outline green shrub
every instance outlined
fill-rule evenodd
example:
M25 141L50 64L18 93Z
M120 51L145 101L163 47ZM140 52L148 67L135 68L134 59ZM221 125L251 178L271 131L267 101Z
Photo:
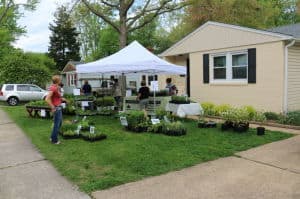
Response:
M204 115L213 116L215 115L215 105L213 103L207 102L203 102L201 105L204 112Z
M280 115L274 112L265 112L264 114L267 120L279 120Z
M256 112L256 113L252 119L255 121L259 122L263 122L262 123L266 121L267 119L264 113L260 112Z
M147 118L145 116L143 111L133 110L126 112L127 117L128 127L131 129L136 129L137 127L140 123L144 123L147 122Z
M300 126L300 111L294 111L287 113L286 118L287 118L286 123L292 125Z
M228 122L239 123L248 123L249 121L249 116L248 111L244 108L232 108L228 110L227 111L222 113L222 117Z
M222 105L218 105L214 107L214 112L216 116L221 116L222 114L222 113L226 112L231 109L232 109L231 105L227 104L220 104Z
M61 127L61 132L64 133L67 131L72 130L70 131L75 131L77 129L77 125L75 124L63 124Z
M253 120L253 119L257 112L255 108L252 106L244 106L241 108L246 110L248 114L249 120Z

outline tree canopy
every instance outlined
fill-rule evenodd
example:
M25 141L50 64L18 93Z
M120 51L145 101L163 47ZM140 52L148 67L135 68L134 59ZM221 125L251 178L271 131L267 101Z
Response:
M143 1L137 0L103 0L97 1L81 0L88 9L94 14L99 17L105 22L115 29L119 36L119 45L121 49L127 45L128 34L142 28L146 25L150 23L159 16L165 13L171 12L182 8L186 5L184 0L147 0Z

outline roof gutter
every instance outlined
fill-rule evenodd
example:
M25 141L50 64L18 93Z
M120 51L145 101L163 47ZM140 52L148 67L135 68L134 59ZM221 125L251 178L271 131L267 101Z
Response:
M294 45L296 41L294 38L292 41L285 46L285 68L284 75L285 73L284 82L284 96L283 109L285 115L288 111L288 48Z

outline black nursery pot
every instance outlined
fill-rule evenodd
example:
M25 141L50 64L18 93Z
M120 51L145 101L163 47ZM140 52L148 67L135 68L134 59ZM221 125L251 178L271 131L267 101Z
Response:
M265 128L263 127L257 127L257 135L260 136L265 134Z
M221 123L221 129L222 131L226 131L230 129L232 126L231 125L227 123L223 123L222 125Z
M198 128L205 128L207 123L208 122L198 122Z
M249 128L249 123L237 123L239 124L235 124L234 127L234 131L239 132L237 133L241 133L246 132Z

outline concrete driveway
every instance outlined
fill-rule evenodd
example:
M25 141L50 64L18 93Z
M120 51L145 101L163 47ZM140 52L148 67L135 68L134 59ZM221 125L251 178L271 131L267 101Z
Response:
M269 144L236 154L237 156L219 159L179 171L169 173L161 176L153 177L137 182L130 183L107 190L94 192L92 195L97 199L198 199L300 199L300 135L289 139Z
M73 185L58 173L54 168L33 146L24 134L8 117L1 109L0 112L0 199L89 199L89 196L79 191L77 187Z

